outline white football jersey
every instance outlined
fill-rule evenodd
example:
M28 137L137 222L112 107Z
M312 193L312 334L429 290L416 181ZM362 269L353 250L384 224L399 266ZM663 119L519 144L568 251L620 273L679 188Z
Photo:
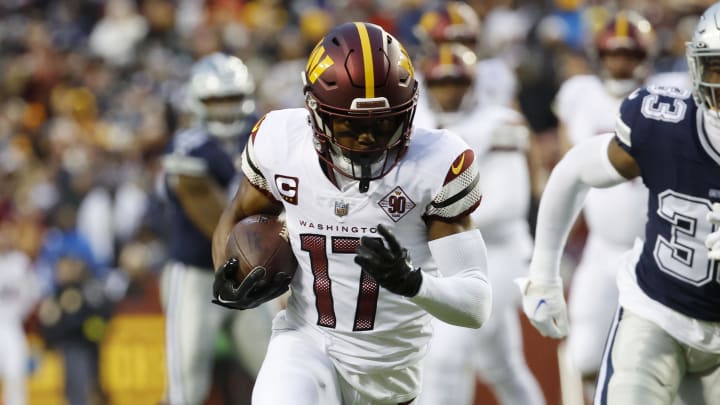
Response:
M589 191L584 208L584 215L590 231L612 244L630 248L635 238L644 235L647 189L638 181L632 181L608 188L598 189L594 188ZM570 78L562 84L555 99L555 112L566 128L568 137L572 144L577 144L596 135L613 131L622 98L616 98L606 91L600 78L590 75L578 75Z
M242 169L250 182L284 204L290 243L300 266L292 281L286 316L288 323L297 327L311 326L325 334L327 350L336 365L353 373L368 373L385 369L401 369L417 363L423 355L431 333L429 325L430 315L406 298L383 289L354 263L355 251L362 236L380 237L375 227L381 223L389 227L408 252L413 264L434 275L438 272L428 247L426 220L430 218L448 219L470 214L480 202L477 166L473 152L461 138L447 131L415 129L402 160L384 177L370 182L368 192L361 193L356 181L340 190L324 174L314 147L314 138L306 109L287 109L268 113L256 126L242 157Z
M39 281L36 277L32 269L30 260L26 255L17 251L11 251L7 252L0 252L0 324L8 323L11 324L21 324L32 308L40 293Z
M526 217L529 209L530 195L530 181L525 154L529 141L529 132L520 113L510 108L501 106L474 107L470 112L446 113L435 113L432 117L434 127L446 128L460 136L475 152L480 174L480 188L483 192L483 209L474 211L472 217L475 224L481 231L487 246L503 243L510 243L529 256L532 244ZM502 221L493 220L487 216L503 217ZM513 200L513 204L506 203Z
M477 64L477 74L475 84L476 97L480 106L498 106L509 107L513 105L516 95L518 86L517 79L513 70L506 62L496 57L479 60Z

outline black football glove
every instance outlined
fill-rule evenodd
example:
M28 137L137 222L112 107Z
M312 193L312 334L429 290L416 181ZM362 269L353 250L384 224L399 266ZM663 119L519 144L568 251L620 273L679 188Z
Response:
M401 247L394 235L384 225L378 225L378 231L388 245L386 248L381 239L365 236L361 238L360 245L356 250L354 261L376 280L380 286L394 293L408 297L412 297L417 294L422 283L422 273L419 267L414 269L405 248Z
M254 308L281 295L288 290L292 276L282 272L275 274L271 283L264 279L266 270L261 267L256 268L247 275L241 283L237 283L235 275L240 264L236 258L230 258L216 271L213 286L213 298L212 303L228 308L241 310Z

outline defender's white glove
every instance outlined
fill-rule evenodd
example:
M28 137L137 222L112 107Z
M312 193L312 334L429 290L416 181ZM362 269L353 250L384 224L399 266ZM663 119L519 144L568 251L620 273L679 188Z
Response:
M718 229L708 235L705 241L705 245L710 251L708 255L709 259L714 260L720 260L720 203L714 203L712 206L712 211L707 214L707 220L714 225L718 226Z
M552 283L532 281L528 278L518 278L514 280L520 288L523 300L522 304L524 312L532 324L539 332L543 336L554 338L560 338L565 337L568 333L568 327L567 306L564 298L562 281L559 279Z

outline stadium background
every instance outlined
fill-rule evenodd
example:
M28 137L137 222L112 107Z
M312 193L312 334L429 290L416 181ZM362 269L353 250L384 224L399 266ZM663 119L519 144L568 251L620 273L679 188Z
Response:
M164 384L164 324L158 297L158 275L164 261L162 205L154 190L162 147L177 126L177 111L182 108L182 86L192 61L219 48L240 56L250 67L257 80L258 111L302 105L298 76L310 48L336 21L365 20L379 24L400 38L412 54L420 48L411 31L423 10L442 1L304 0L5 0L0 3L0 165L0 229L12 247L33 259L40 289L47 300L58 277L52 255L79 257L106 294L109 312L83 323L85 339L99 346L99 377L104 397L97 402L152 404L158 403ZM566 77L593 69L587 54L589 34L615 9L626 6L642 11L656 27L658 51L655 66L660 71L684 70L683 43L699 12L712 1L592 1L588 0L502 1L473 0L469 2L484 19L481 55L501 57L515 68L519 83L517 107L525 114L532 129L542 165L536 170L548 171L559 158L555 129L557 123L550 106L557 87ZM43 323L53 308L41 300L25 323L32 349L28 367L30 375L30 404L61 404L65 371ZM551 405L560 402L555 342L541 338L524 322L526 356ZM250 384L235 367L227 338L217 342L218 359L210 404L223 404L247 394ZM63 228L89 237L93 258L86 258L68 245L65 251L53 251L54 229ZM573 232L567 254L569 268L582 248L584 229L580 222ZM490 393L481 386L476 403L493 404ZM543 188L540 182L533 191L536 200Z

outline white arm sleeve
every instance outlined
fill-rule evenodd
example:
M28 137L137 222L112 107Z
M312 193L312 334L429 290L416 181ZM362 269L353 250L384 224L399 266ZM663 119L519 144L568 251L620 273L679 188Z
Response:
M485 245L479 230L474 230L455 234L428 242L433 257L440 271L444 276L437 277L424 273L421 287L417 295L409 299L440 320L454 325L472 328L479 328L488 318L490 314L492 299L491 289L487 278L487 262Z
M607 152L609 142L613 140L613 133L596 136L578 144L569 151L555 167L551 173L540 202L537 220L535 244L530 270L530 279L539 282L552 283L559 279L559 264L568 234L583 205L587 193L591 187L609 187L628 180L619 174L610 161Z

